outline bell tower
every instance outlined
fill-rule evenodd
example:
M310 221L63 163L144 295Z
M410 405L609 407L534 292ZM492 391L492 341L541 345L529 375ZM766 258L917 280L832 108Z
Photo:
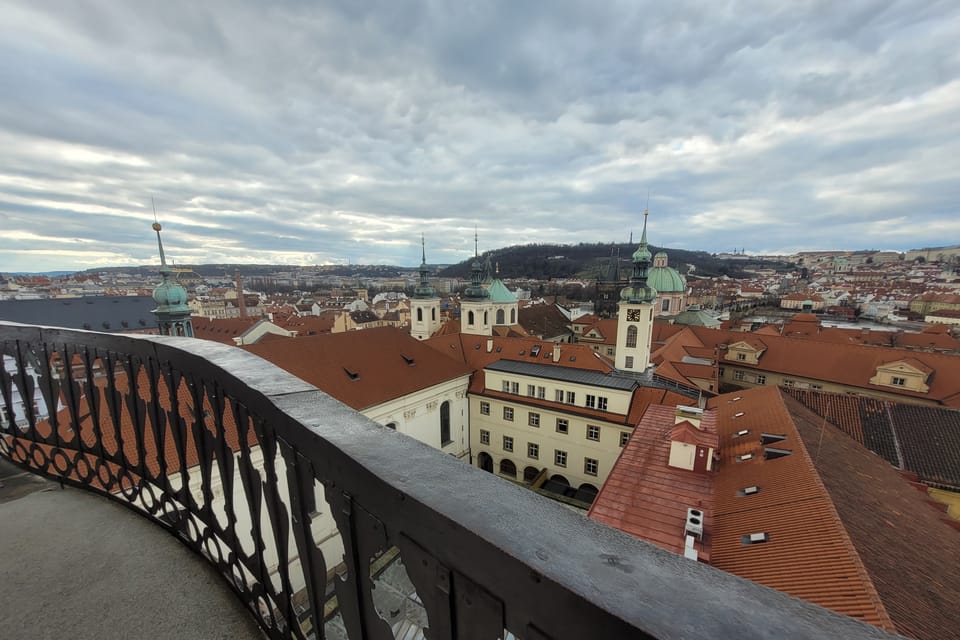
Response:
M187 303L187 292L184 287L172 279L174 270L167 265L160 232L162 228L158 221L151 226L157 235L158 245L161 263L160 272L163 281L154 288L152 296L158 306L152 311L157 317L160 335L194 337L191 317L191 310Z
M419 285L415 288L411 304L411 336L418 340L423 340L432 336L440 328L440 301L435 288L429 285L428 278L428 269L425 257L425 242L422 234L421 238L422 250L422 260L419 270Z
M492 335L493 319L493 305L490 299L490 292L483 286L484 274L484 267L479 260L478 247L478 238L475 231L475 258L471 266L471 284L464 290L464 297L461 303L461 332L467 334L483 335L488 336Z
M648 272L652 259L647 243L647 220L649 213L645 209L643 231L639 247L632 255L633 269L629 284L621 291L618 309L617 341L616 348L615 365L618 370L639 373L645 371L650 365L654 303L657 293L647 282Z

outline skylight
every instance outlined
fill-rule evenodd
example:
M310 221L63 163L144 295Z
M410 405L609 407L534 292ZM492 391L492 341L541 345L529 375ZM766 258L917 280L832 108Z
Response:
M739 456L738 457L737 455L735 459L737 462L749 460L753 458L753 454L744 454Z
M755 485L751 486L745 487L738 490L738 494L740 497L754 495L760 492L760 487Z
M751 432L747 429L743 429L733 434L733 437L736 438L742 437L749 434Z

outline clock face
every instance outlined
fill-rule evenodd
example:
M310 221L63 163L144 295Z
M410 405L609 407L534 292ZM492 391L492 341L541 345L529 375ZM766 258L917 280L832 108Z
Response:
M637 309L631 309L627 311L626 317L627 321L638 322L636 321L641 321L641 317L642 311Z

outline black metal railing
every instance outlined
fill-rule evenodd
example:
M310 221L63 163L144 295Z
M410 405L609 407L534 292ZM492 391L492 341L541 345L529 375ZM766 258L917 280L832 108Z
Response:
M854 638L887 637L880 630L662 550L615 531L373 422L300 380L243 350L195 339L113 335L0 323L2 422L0 426L0 453L27 469L112 497L166 528L216 567L271 638L320 638L335 614L351 638L393 638L392 612L379 601L378 579L387 563L400 559L425 613L428 638L499 638L508 630L520 638Z

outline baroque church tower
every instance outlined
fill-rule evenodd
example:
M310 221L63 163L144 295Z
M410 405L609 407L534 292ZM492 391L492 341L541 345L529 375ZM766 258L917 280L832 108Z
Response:
M435 289L428 282L428 269L425 257L425 242L422 235L421 239L422 249L422 260L419 270L420 279L411 300L411 336L418 340L423 340L432 336L440 328L440 300Z
M156 231L161 262L160 271L163 280L153 291L152 295L158 306L152 311L157 317L160 335L194 337L191 319L191 310L187 303L187 290L171 278L174 270L167 265L160 232L163 227L156 221L151 227Z
M615 365L619 371L643 373L650 365L654 303L658 292L648 284L647 279L652 257L647 244L647 223L648 211L645 210L643 231L639 247L632 255L633 269L629 284L620 292L620 302L618 306L618 317Z
M475 231L475 258L471 268L471 284L465 289L463 299L461 303L461 333L468 334L491 336L493 324L493 305L490 299L490 292L483 286L484 274L484 268L479 259L478 248L478 238Z

